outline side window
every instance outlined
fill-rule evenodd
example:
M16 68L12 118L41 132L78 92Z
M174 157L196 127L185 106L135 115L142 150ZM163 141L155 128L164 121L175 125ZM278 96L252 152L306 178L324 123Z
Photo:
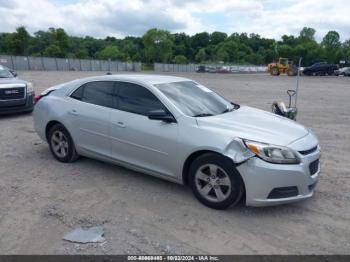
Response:
M157 97L144 87L132 83L122 82L117 82L118 90L118 109L129 112L143 115L147 115L149 111L163 109L165 109L164 105L160 101Z
M74 91L71 95L71 97L78 100L82 100L84 88L84 85L80 87Z
M113 108L114 85L114 82L108 81L97 81L95 82L91 82L84 85L79 88L72 93L71 97L84 102L102 106L107 107Z

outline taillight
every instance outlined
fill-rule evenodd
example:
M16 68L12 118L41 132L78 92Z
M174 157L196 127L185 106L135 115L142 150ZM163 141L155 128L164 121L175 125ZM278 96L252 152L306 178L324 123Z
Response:
M50 90L46 92L40 93L42 94L33 97L33 103L34 105L39 102L39 100L46 96L47 96L53 92L54 90L55 92L55 89L51 89L53 90Z
M44 96L38 95L36 96L34 96L33 103L34 104L35 104Z

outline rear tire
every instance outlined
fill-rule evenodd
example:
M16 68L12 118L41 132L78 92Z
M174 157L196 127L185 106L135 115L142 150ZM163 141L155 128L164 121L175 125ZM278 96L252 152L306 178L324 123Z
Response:
M56 124L50 129L49 133L48 140L51 152L55 158L56 159L61 162L67 163L76 161L79 157L79 156L76 151L74 143L69 133L65 127L61 124Z
M276 76L280 75L279 69L277 67L273 67L272 69L271 67L270 74Z
M203 204L211 208L218 209L225 209L231 206L233 206L239 203L244 193L244 186L240 175L236 169L233 162L225 157L214 153L207 153L195 159L191 165L189 172L189 182L193 192L197 199Z

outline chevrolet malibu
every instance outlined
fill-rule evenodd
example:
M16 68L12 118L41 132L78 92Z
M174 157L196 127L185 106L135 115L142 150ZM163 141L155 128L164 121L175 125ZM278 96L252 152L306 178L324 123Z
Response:
M263 111L231 102L201 84L189 79L170 76L144 75L108 75L77 80L47 89L40 96L34 110L34 126L40 137L48 143L54 158L64 163L75 161L80 155L112 163L178 183L189 185L197 199L205 205L217 209L223 209L243 201L250 206L262 206L286 203L302 200L311 197L319 177L320 169L320 147L316 136L307 128L291 120Z

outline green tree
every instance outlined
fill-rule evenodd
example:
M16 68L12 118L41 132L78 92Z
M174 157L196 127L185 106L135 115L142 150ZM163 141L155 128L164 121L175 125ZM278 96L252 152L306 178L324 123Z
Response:
M86 36L83 40L82 46L88 50L89 56L90 57L96 57L96 53L99 51L100 51L106 47L107 45L107 44L104 40L96 39L92 37L88 36Z
M0 53L18 55L31 55L38 56L42 55L55 57L76 58L94 58L122 60L131 60L149 63L160 62L174 62L178 63L191 62L215 62L222 61L230 63L267 64L281 56L291 58L296 61L302 56L304 66L323 60L333 63L337 63L341 60L350 60L350 40L341 43L339 34L335 31L327 32L321 43L315 42L315 29L308 27L304 27L298 36L288 35L283 35L280 41L264 38L257 34L234 33L229 36L222 32L215 32L211 33L203 32L190 36L184 33L176 33L172 34L167 31L158 29L150 29L141 37L134 37L130 36L120 39L113 36L108 36L103 39L98 39L90 36L82 37L68 35L63 28L50 28L46 30L41 30L30 35L24 27L20 27L11 33L0 33Z
M217 57L223 59L223 61L228 62L243 64L248 62L247 60L247 56L251 55L253 53L251 48L245 44L241 43L240 42L237 38L230 38L226 41L220 43L217 47L216 51Z
M139 53L141 53L141 46L142 42L137 38L133 37L127 37L121 41L120 46L123 52L125 52L128 56L129 57L134 57Z
M55 44L52 44L46 48L43 53L44 56L52 57L56 57L63 58L67 55L66 54L59 46Z
M0 36L0 53L5 54L13 54L13 50L11 45L12 43L12 34L8 33L1 33Z
M316 30L312 28L308 27L304 27L300 32L300 38L303 40L312 41L316 40L315 39L314 35L315 37Z
M30 38L30 36L25 27L21 26L16 29L16 32L11 35L8 40L9 40L10 48L11 49L13 54L18 55L27 55L27 51Z
M221 62L221 61L225 62L229 62L230 60L229 54L228 53L224 47L221 47L217 49L215 53L216 55L216 60Z
M59 28L54 31L54 40L61 49L66 51L69 48L70 40L66 32L61 28Z
M218 58L220 61L229 62L238 62L238 55L237 57L239 50L239 44L237 41L230 39L228 40L220 43L217 47L216 54Z
M225 41L227 38L227 34L222 32L214 31L216 32L213 32L210 36L210 42L212 45L216 45L220 43L221 42Z
M176 64L187 64L188 62L187 58L183 55L178 55L174 57L173 62Z
M299 39L292 35L284 35L282 36L282 40L281 44L283 44L287 45L291 47L295 47L299 43Z
M78 50L75 53L75 57L81 59L86 59L89 57L88 50L86 48L82 48Z
M344 59L350 63L350 39L346 40L343 44L344 58Z
M171 60L172 54L173 39L171 35L168 31L163 30L159 30L155 28L149 30L143 35L142 40L144 47L144 53L147 63L162 62L167 62Z
M193 62L193 58L194 54L193 49L191 46L191 40L190 36L189 36L184 33L176 33L172 35L174 39L173 44L173 54L174 56L179 55L184 55L188 60L192 60Z
M341 46L340 37L339 33L335 31L329 31L324 37L321 44L322 44L322 47L324 47L326 56L328 62L335 63L340 62L336 60L340 57L339 56Z
M191 39L191 46L196 50L198 50L205 47L209 45L210 40L210 36L209 33L205 32L201 32L203 33L198 33L192 36Z
M124 61L127 59L127 55L121 51L118 47L110 45L110 46L105 47L104 49L98 52L97 51L96 57L99 59L108 60L106 59L116 60L120 60Z
M201 48L197 53L195 56L196 63L197 62L201 63L205 61L206 61L207 57L207 55L205 49L206 48Z

